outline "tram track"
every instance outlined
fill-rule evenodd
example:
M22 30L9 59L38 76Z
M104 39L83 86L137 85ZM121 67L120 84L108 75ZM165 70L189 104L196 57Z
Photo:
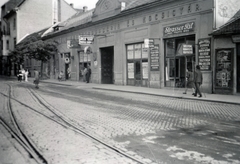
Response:
M12 125L9 126L4 120L4 118L0 117L0 122L3 126L16 140L29 154L31 158L32 158L39 164L48 164L47 160L41 155L40 151L38 151L36 147L28 137L24 133L21 129L21 128L18 124L12 108L12 101L11 97L12 97L11 87L8 83L9 89L8 95L1 93L4 96L8 98L7 105L7 110L8 108L10 118Z
M9 84L9 95L7 95L3 93L0 92L3 96L8 97L9 101L9 105L11 108L11 102L12 100L16 102L30 110L35 112L56 123L79 134L83 135L97 142L119 154L135 162L140 164L144 164L145 162L140 161L140 160L133 157L113 146L108 144L100 139L90 134L77 125L75 125L73 121L65 115L53 107L47 102L37 93L32 89L27 88L27 90L30 94L33 99L44 108L54 114L54 116L52 115L50 116L41 112L38 111L32 107L31 107L25 103L22 102L13 97L12 96L11 91L11 87ZM27 148L32 146L31 143L27 146ZM47 163L47 160L43 160L44 162L42 163ZM19 133L22 133L23 137L27 137L21 132ZM35 154L39 154L40 157L43 158L39 153L37 153ZM13 117L14 119L14 115L12 112ZM16 125L17 127L17 123L15 123ZM29 142L28 139L27 142Z

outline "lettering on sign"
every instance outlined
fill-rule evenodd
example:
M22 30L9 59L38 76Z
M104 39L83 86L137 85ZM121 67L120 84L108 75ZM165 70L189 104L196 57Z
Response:
M79 44L82 45L88 45L93 43L94 37L93 35L79 35Z
M203 71L207 71L211 70L211 39L209 38L205 38L203 39L199 39L198 44L199 48L198 52L199 62L200 69Z
M164 27L164 36L174 35L175 34L179 34L193 32L195 29L195 22L189 22L187 23L178 25L166 27Z
M154 42L154 40L153 39L149 39L150 56L150 70L153 71L159 71L160 64L159 63L159 45L155 45Z

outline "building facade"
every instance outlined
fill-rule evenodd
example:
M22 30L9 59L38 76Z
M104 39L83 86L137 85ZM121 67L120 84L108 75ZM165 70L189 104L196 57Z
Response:
M212 37L213 35L214 43L214 51L213 55L214 65L214 78L213 82L214 88L213 88L215 93L228 94L240 94L240 25L240 9L229 21L211 34Z
M161 1L157 0L141 1L134 1L120 2L116 0L99 0L93 12L86 18L81 19L75 26L66 26L56 31L46 34L42 39L53 39L60 42L59 49L59 53L55 58L55 66L56 70L50 70L57 72L61 70L67 72L70 68L71 74L71 80L81 80L82 70L87 64L91 64L92 72L91 80L93 83L110 84L139 86L155 88L170 87L185 87L186 69L194 71L195 65L200 65L203 76L203 83L202 87L204 92L213 93L214 70L213 51L213 39L209 34L222 25L227 22L230 18L223 18L218 16L218 14L224 15L224 6L232 5L237 0L232 0L227 2L222 0L199 0ZM236 7L232 9L232 15L237 12Z
M2 55L6 57L8 56L9 52L14 50L17 43L24 39L28 35L34 32L41 30L54 24L60 21L64 21L65 20L76 13L77 11L63 0L33 0L29 1L23 0L11 0L2 6L2 17L4 21L1 28L5 32L2 36ZM5 71L12 75L16 75L19 66L13 63L8 59L7 60L9 61L8 66Z

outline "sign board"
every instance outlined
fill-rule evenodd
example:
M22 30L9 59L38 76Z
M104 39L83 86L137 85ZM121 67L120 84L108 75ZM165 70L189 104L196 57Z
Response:
M94 37L93 35L79 35L79 44L82 45L88 45L93 43Z
M193 54L193 45L188 44L184 44L182 45L183 47L182 53L185 55Z
M211 70L211 40L210 38L206 38L204 39L199 39L198 42L198 47L199 45L198 52L199 62L200 70L203 71L207 71Z
M195 28L195 22L190 22L186 23L173 26L164 27L163 34L164 32L164 36L170 36L176 34L181 34L185 33L194 32Z
M71 40L67 40L67 47L68 49L75 48L79 48L80 46L77 41L78 40L72 39Z
M232 39L233 43L239 43L240 41L240 35L232 35Z
M159 71L160 64L159 63L159 45L153 45L155 44L151 45L150 46L150 70L153 71Z

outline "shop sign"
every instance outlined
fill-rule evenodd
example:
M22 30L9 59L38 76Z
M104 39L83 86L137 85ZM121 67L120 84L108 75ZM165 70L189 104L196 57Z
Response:
M239 43L240 41L240 35L234 35L233 34L232 39L234 43Z
M184 55L188 55L193 54L193 46L189 44L183 44L183 53Z
M151 46L150 44L150 70L153 71L159 71L160 64L159 63L159 45L156 45L152 44Z
M79 44L82 45L88 45L93 43L94 37L93 35L79 35Z
M75 48L79 48L80 46L77 41L78 40L73 39L71 40L67 40L67 47L68 49Z
M199 65L201 70L203 71L207 71L211 70L211 39L209 38L205 38L203 39L199 39L198 42L198 49Z
M178 25L166 27L164 27L164 36L168 36L176 34L180 34L192 32L195 30L195 22L189 22L187 23Z
M70 59L69 58L65 58L65 64L69 64L70 63Z

